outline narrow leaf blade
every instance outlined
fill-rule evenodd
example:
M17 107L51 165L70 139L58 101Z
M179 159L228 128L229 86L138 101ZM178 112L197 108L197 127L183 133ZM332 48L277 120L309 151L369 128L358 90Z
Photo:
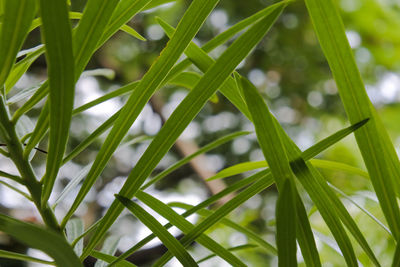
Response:
M174 238L159 222L136 203L122 196L116 195L116 198L126 207L160 239L169 250L170 252L174 254L179 261L185 266L197 266L197 265L193 258L189 254L179 241Z
M186 127L204 105L209 98L227 78L234 69L247 55L251 50L263 37L273 24L284 8L284 4L256 24L255 24L245 33L236 40L221 56L213 66L204 75L197 85L181 103L161 129L132 171L120 192L120 194L131 198L139 189L145 180L149 175ZM122 210L119 203L114 202L109 209L95 235L88 246L88 251L99 241L101 237L116 219ZM179 29L179 25L177 29L170 42L177 36ZM121 129L121 125L116 123L113 129ZM108 147L107 139L103 147ZM203 0L200 5L204 7L205 3ZM123 120L125 116L121 115L119 119ZM199 2L195 0L192 5ZM137 88L134 92L139 89L140 83ZM115 140L115 134L111 137ZM143 77L142 82L146 79ZM191 40L187 40L187 44Z
M27 34L30 25L36 12L36 1L28 0L4 0L4 10L6 10L3 17L0 34L0 88L3 86L12 67L16 59L17 54L20 49Z
M42 196L42 203L46 203L50 196L65 151L68 138L73 106L74 94L74 59L72 47L72 32L68 14L68 7L66 1L41 0L40 5L42 21L43 37L46 47L46 58L48 66L49 82L50 89L49 96L49 108L50 118L49 123L50 127L49 146Z
M369 117L371 120L367 125L355 133L355 137L367 168L381 207L390 228L396 239L400 239L400 213L395 193L399 194L400 183L398 177L400 177L400 163L392 143L367 94L348 41L345 34L345 30L338 9L337 4L332 0L323 1L315 0L306 0L305 2L322 49L328 62L337 85L339 93L350 121L353 123Z

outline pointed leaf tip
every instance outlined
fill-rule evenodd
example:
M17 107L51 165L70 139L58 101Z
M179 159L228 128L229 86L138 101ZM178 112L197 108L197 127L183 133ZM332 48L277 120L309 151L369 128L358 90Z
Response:
M363 120L360 120L362 121L356 123L349 127L354 131L366 124L370 119L371 118L367 118Z

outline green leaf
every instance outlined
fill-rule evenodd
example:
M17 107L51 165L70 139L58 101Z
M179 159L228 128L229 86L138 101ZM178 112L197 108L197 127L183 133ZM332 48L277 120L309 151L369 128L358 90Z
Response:
M140 40L147 40L143 37L132 28L127 25L122 25L119 29ZM41 18L36 18L38 19L34 19L29 30L30 31L34 30L36 28L42 24ZM81 19L82 17L82 13L78 12L69 12L69 18L72 19Z
M183 266L197 266L197 265L193 258L189 254L179 241L168 232L159 222L136 203L120 195L116 195L116 198L126 207L144 224L159 238L168 249L172 253L173 253Z
M255 162L242 162L224 169L219 172L215 175L207 179L206 181L211 181L228 177L240 174L249 171L261 168L265 168L269 166L268 165L266 161L259 161Z
M48 80L44 82L43 82L41 86L35 92L32 97L27 100L20 108L16 110L12 118L12 122L15 123L17 122L19 118L32 108L40 101L45 97L47 96L49 88Z
M333 240L327 236L315 230L314 229L314 234L317 238L320 241L337 253L337 254L343 258L343 254L340 249L337 245L334 240Z
M87 64L90 58L96 49L101 38L119 1L115 0L102 1L96 0L89 0L86 5L81 19L74 33L74 39L73 46L75 61L75 80L77 80Z
M342 191L336 187L329 183L329 186L341 195L350 202L357 207L368 216L373 220L381 227L390 235L392 236L392 234L388 228L383 223L367 210L359 204L349 196Z
M172 78L168 83L173 85L182 87L186 88L190 90L195 87L195 86L200 79L201 75L197 73L193 72L183 72ZM218 97L215 93L210 99L211 102L217 103L218 101Z
M98 221L97 221L93 224L80 235L72 242L71 241L71 246L74 247L80 242L80 240L93 231L99 224L101 220L100 218Z
M340 130L315 144L301 153L301 157L306 161L312 158L336 143L348 135L355 131L368 122L368 119L359 122L354 124L344 129ZM256 162L248 162L240 163L236 165L229 167L221 171L214 176L207 179L209 181L217 179L221 179L226 177L236 175L248 171L260 168L268 167L268 164L264 161L260 161ZM329 161L314 159L310 161L316 166L320 168L333 169L333 170L337 169L360 175L368 178L368 174L363 171L351 166L341 163Z
M190 41L195 35L209 14L219 0L194 0L184 15L173 38L169 42L160 55L149 70L144 76L125 104L112 129L105 141L96 158L92 168L84 182L80 191L71 208L63 220L63 226L79 205L102 171L115 150L152 95L159 87L172 67L179 58ZM97 237L89 244L86 254L90 251L98 241Z
M313 233L308 219L307 212L303 203L300 198L299 194L297 192L296 196L297 214L297 218L300 223L296 226L296 233L298 241L301 251L302 255L307 266L321 266L321 261L319 257L319 253L316 246Z
M115 256L108 255L104 253L94 250L91 253L92 256L98 259L106 262L109 263L113 262L116 258ZM119 262L112 266L119 267L133 267L137 266L127 261L122 261L120 262Z
M125 32L130 35L140 40L144 41L147 40L136 31L127 25L126 24L119 27L120 30ZM30 33L32 31L41 25L42 25L42 19L40 18L38 18L33 20L30 28L29 29ZM81 19L82 17L82 13L78 12L69 12L69 14L68 14L70 19Z
M82 72L91 56L97 48L113 34L118 30L118 28L113 31L109 31L111 26L106 28L108 22L119 0L104 1L90 0L87 4L76 31L74 33L74 38L73 43L75 59L75 81L77 80ZM48 94L48 84L44 83L40 90L31 99L15 112L13 119L14 123L23 114L28 111ZM171 1L154 1L155 6L156 5ZM103 36L104 30L108 30L108 36ZM125 11L119 8L119 11L125 12ZM119 28L123 26L123 24L119 24ZM127 0L127 2L132 0Z
M26 183L24 181L21 177L14 175L8 173L3 171L0 171L0 176L8 178L17 182L18 183L22 184Z
M80 153L87 147L102 134L113 125L113 124L118 117L120 113L120 111L119 111L114 114L102 124L93 132L86 138L68 154L63 160L63 164L64 164L69 161Z
M8 99L7 100L7 105L11 105L14 104L31 96L39 89L42 84L41 83L39 84L31 87L25 88L23 89Z
M182 238L181 242L184 246L188 246L192 242L201 234L208 229L214 225L232 211L242 204L248 199L262 191L268 187L273 184L273 178L270 172L261 178L256 182L236 195L236 196L222 206L212 214L205 219ZM162 266L169 260L172 255L168 251L163 257L154 264L154 266Z
M19 194L29 200L32 201L32 197L26 193L15 187L9 183L5 182L1 180L0 179L0 184L4 185L5 186Z
M112 98L126 94L134 90L139 82L136 81L128 84L111 92L104 95L77 108L73 110L73 115L74 115L78 114L90 108L106 101Z
M261 168L267 168L268 166L267 161L259 161L255 162L243 162L229 167L222 170L215 175L207 179L208 182L213 180L220 179L236 175L249 171ZM314 159L309 160L312 164L312 165L318 168L329 170L346 172L346 173L358 175L366 178L370 178L369 177L368 173L360 169L344 163L328 160Z
M188 210L181 215L187 217L201 209L210 205L214 203L225 196L240 189L245 187L258 180L263 178L267 173L265 170L249 177L245 179L239 181L229 186L223 190L205 200L196 206ZM152 240L155 236L152 234L146 237L136 244L136 245L129 249L118 257L117 261L125 258L142 247L143 246ZM169 224L165 224L165 228L169 228L173 225Z
M10 92L12 88L17 82L21 77L28 69L31 65L39 56L43 54L45 50L43 45L41 45L36 48L38 49L33 49L33 51L27 54L26 57L14 65L5 82L5 90L6 94Z
M41 44L39 45L38 45L34 47L22 50L19 51L17 55L17 58L24 56L28 56L26 55L31 54L38 50L42 50L44 54L44 46L45 45Z
M264 155L270 167L271 172L273 175L279 191L279 197L276 206L276 211L277 231L276 236L278 251L278 266L297 266L296 251L296 227L297 221L296 208L296 189L294 183L294 178L291 169L288 157L275 122L272 115L261 96L256 89L247 79L241 78L240 80L246 102L253 120L258 140Z
M339 93L349 119L352 123L367 118L372 119L366 126L356 132L355 136L366 166L370 175L371 181L380 203L380 205L391 230L397 240L400 238L400 213L398 204L395 195L400 193L400 183L398 177L400 177L400 168L399 161L392 143L370 100L369 99L356 64L351 48L346 37L344 27L336 3L332 0L323 1L315 0L305 0L315 30L322 49L326 57L339 90Z
M193 42L191 42L185 51L185 53L192 62L204 73L212 66L215 62L209 55L200 48ZM248 111L234 80L232 77L228 77L228 80L224 83L223 83L219 89L242 113L249 117ZM167 34L168 36L172 36L174 32L174 28L159 18L157 18L157 21ZM271 12L275 9L280 7L283 3L278 3L280 4L272 6Z
M87 4L81 19L75 31L74 32L73 45L75 68L75 81L79 78L91 56L94 52L106 26L119 0L102 1L94 0L89 0ZM20 116L28 111L47 95L49 91L48 82L46 81L33 96L22 106L15 112L12 121L16 122Z
M113 80L115 77L115 71L111 69L107 68L100 68L96 69L93 69L85 71L81 74L81 77L99 76L105 77L106 78L110 80Z
M141 191L145 189L156 182L160 180L172 172L188 162L197 156L207 152L217 147L238 137L241 136L249 134L251 132L235 132L237 133L230 134L220 138L208 144L192 154L177 162L165 170L160 173L145 184L141 187Z
M230 251L237 251L247 249L253 249L257 247L257 245L249 244L243 244L245 245L234 246L236 247L231 247L226 250ZM198 264L205 261L217 256L216 254L211 254L203 258L198 260L197 262Z
M211 40L203 46L204 51L208 52L227 41L239 32L256 21L263 17L271 11L269 6L268 7L241 21L227 30ZM16 112L13 118L13 122L14 121L18 120L19 116L23 114L29 110L41 100L47 93L44 89L41 94L38 93L35 97L31 99L20 108ZM168 75L164 82L168 81L174 77L190 65L191 63L189 59L185 59L174 67ZM159 5L170 2L174 2L171 0L152 0L144 9L152 8Z
M194 228L194 225L187 221L186 221L184 217L175 212L172 208L148 194L142 191L139 191L136 196L141 201L162 216L166 219L172 224L179 228L183 233L187 233ZM207 248L211 251L215 253L227 262L234 266L246 266L243 262L215 241L206 235L202 234L195 240L200 244Z
M399 243L397 243L395 253L393 258L392 267L396 267L400 265L400 247Z
M83 141L71 152L64 158L63 163L64 164L70 160L84 150L88 146L99 136L112 126L118 115L115 114L111 117L99 127L88 137ZM77 108L72 111L73 116L82 112L90 108L106 101L112 98L126 94L130 92L136 88L138 82L137 81L128 84L122 87L104 95ZM37 145L44 136L47 131L49 124L48 116L48 112L45 105L40 114L38 122L30 140L25 150L27 155ZM12 101L18 101L20 97L24 97L25 93L17 98ZM177 77L174 82L179 82L181 78ZM26 92L27 95L30 92Z
M84 13L81 17L79 14L79 18L82 18L78 25L77 29L74 33L73 47L75 58L75 81L77 80L84 69L91 56L99 45L99 41L103 34L113 11L116 7L118 0L106 1L100 1L100 5L98 0L92 0L87 3ZM16 111L13 117L13 122L17 121L20 116L28 111L47 95L48 91L48 85L46 81L39 91L32 98ZM108 38L119 29L118 28L107 37ZM35 23L40 26L40 20Z
M285 179L282 188L279 194L276 206L276 228L277 230L276 239L278 250L278 266L297 266L296 249L296 220L293 220L296 216L293 205L294 201L293 197L291 181L290 179Z
M42 33L46 49L46 58L48 67L49 85L50 89L49 96L49 110L50 116L49 123L50 127L48 155L46 165L46 172L44 178L42 197L42 205L47 201L51 194L56 177L62 161L68 138L74 99L74 59L72 47L71 25L68 16L68 7L65 1L40 0L40 5L43 32Z
M180 104L164 125L147 149L128 177L119 194L129 197L132 197L139 189L145 180L150 174L175 141L208 100L215 92L232 72L237 65L243 60L257 43L261 40L280 14L284 7L284 4L280 7L254 25L234 42L221 56L217 61L204 75L196 86ZM77 206L91 186L103 167L105 161L101 158L108 159L111 154L112 147L116 146L120 139L126 132L122 127L130 126L131 116L135 117L137 113L133 113L133 109L126 111L130 105L126 104L119 118L115 123L113 129L109 135L102 148L108 148L107 157L103 157L101 150L98 155L99 164L94 166L93 177L90 173L82 189L83 193L77 197L76 203L66 217L67 218ZM88 245L87 249L89 252L105 233L118 216L122 210L121 206L118 202L114 202L109 209L96 233ZM186 13L184 19L186 16L192 16L190 19L199 15L197 8L206 6L206 2L202 1L201 3L195 0L192 5ZM180 26L184 24L182 20L166 48L172 47L172 43L180 32ZM134 97L132 101L136 101L140 98L134 93L140 92L139 88L145 79L146 74L130 98ZM155 64L159 63L161 58L167 54L165 50ZM207 10L209 12L216 3L212 2ZM196 15L191 15L192 9ZM180 47L182 52L186 47ZM190 42L189 38L186 42L186 45ZM157 70L153 66L150 70ZM161 67L166 68L165 64ZM163 69L159 72L165 72Z
M66 226L66 233L68 242L71 243L84 232L84 224L82 219L78 218L73 218L75 219L70 220ZM75 253L79 256L82 254L83 248L83 240L81 240L75 245L74 249Z
M36 1L32 0L4 0L4 8L7 12L4 13L0 33L0 88L3 86L14 63L18 52L22 46L28 32L29 27L33 19L36 12Z
M312 159L314 160L310 160L313 166L323 169L337 171L341 171L345 172L349 174L358 175L365 178L369 179L369 177L368 173L363 170L360 169L344 163L334 161L317 159Z
M270 13L271 11L277 5L271 5L258 12L247 18L239 22L220 34L215 37L205 44L202 48L203 51L207 53L211 51L217 47L223 44L233 37L238 33L247 27L253 24ZM191 59L187 58L175 66L171 71L165 80L169 80L171 79L180 73L185 69L192 64ZM166 27L165 29L168 33L170 27ZM289 1L285 1L288 3ZM279 5L283 3L277 4Z
M109 23L104 31L98 44L98 46L102 45L106 41L116 32L117 32L120 27L128 22L132 17L143 9L147 5L152 2L149 0L121 0L118 4L113 13ZM132 32L128 30L130 34L132 34L136 37L142 40L146 39L134 31Z
M328 148L336 143L345 137L358 129L366 124L369 120L369 118L367 118L352 125L344 129L340 130L332 135L326 138L309 148L302 152L302 157L305 158L312 158Z
M277 255L277 251L275 247L263 239L256 233L226 218L222 218L224 219L221 219L221 223L235 230L244 234L249 238L256 242L259 246L263 248L268 252L272 254ZM168 206L178 207L184 209L188 211L196 209L196 213L200 215L201 216L206 217L212 214L214 212L213 211L205 209L200 209L196 206L189 205L184 203L176 202L171 202L173 203L168 203ZM187 211L183 214L186 216Z
M37 258L31 257L26 255L8 251L4 250L0 250L0 258L15 259L15 260L28 261L37 263L50 265L54 265L54 262L44 260Z
M178 0L151 0L150 3L147 4L145 8L145 10L147 10L158 7L165 4L175 2Z
M341 249L346 260L349 265L356 264L356 258L353 250L352 245L341 224L337 221L336 217L339 216L340 218L356 239L360 244L364 250L374 263L379 266L377 260L365 239L359 230L357 226L341 202L330 189L319 173L313 169L309 169L310 164L306 165L303 158L301 158L299 150L289 138L281 127L276 128L281 132L280 135L285 146L288 152L287 154L291 163L290 166L318 207L319 211L331 230ZM260 116L256 114L250 109L252 115ZM275 125L279 125L277 121L274 118ZM320 193L324 190L324 194ZM331 210L333 206L335 210ZM326 204L331 203L331 206Z
M10 235L30 247L38 249L44 252L54 259L57 266L64 267L74 267L83 266L69 244L68 244L63 236L55 232L49 228L44 229L38 226L20 221L14 219L0 213L0 230Z
M338 220L339 217L375 265L380 266L374 254L352 218L334 192L329 187L322 175L309 163L305 164L301 156L301 152L289 138L284 131L280 128L286 148L292 162L291 167L316 205L320 213L331 230L341 249L345 258L349 265L354 264L356 261L352 246L347 235L344 234L344 230Z

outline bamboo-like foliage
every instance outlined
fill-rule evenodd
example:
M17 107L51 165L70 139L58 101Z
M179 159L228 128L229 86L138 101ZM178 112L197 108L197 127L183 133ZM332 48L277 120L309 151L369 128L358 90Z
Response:
M0 153L12 161L20 174L14 175L0 169L0 183L22 195L34 204L44 223L44 227L28 223L0 213L0 230L30 247L46 252L53 260L49 261L0 249L0 257L60 266L80 266L88 255L99 259L98 266L135 266L124 259L158 236L168 251L155 262L154 266L163 266L174 256L183 266L195 266L212 257L218 257L233 266L246 266L247 260L234 252L258 248L278 259L279 266L298 266L297 243L306 266L320 266L324 259L320 257L309 209L304 203L304 199L310 199L329 229L347 265L357 267L360 261L380 266L378 259L367 241L367 233L363 234L343 202L342 198L354 203L397 242L400 237L400 214L397 198L400 192L400 165L392 143L367 95L345 34L344 27L334 0L306 0L305 3L317 36L336 83L351 126L342 129L302 152L285 132L253 84L235 71L237 67L265 37L291 1L282 1L269 6L232 26L201 47L195 44L194 38L209 15L216 7L218 0L192 0L175 29L160 18L156 19L170 39L144 76L79 107L73 108L75 83L83 74L93 54L120 29L142 42L147 40L126 23L143 10L147 10L175 0L88 0L82 13L70 12L67 0L0 0L0 135L6 149L0 148ZM250 176L234 183L195 206L184 203L165 204L147 192L148 187L198 156L250 132L236 132L219 138L149 179L158 164L208 101L218 101L217 92L221 92L254 125L258 143L266 161L240 163L220 171L208 180L220 179L262 168ZM137 163L132 168L123 186L101 220L85 229L81 219L73 217L113 155L123 144L124 137L154 93L170 84L188 88L190 91L153 138L143 136L131 142L152 141ZM273 185L277 187L279 194L275 207L276 242L269 242L252 230L242 226L228 218L229 214L249 199ZM328 183L318 169L332 169L362 176L371 181L386 222L380 220L339 189ZM73 116L121 95L128 95L128 100L120 109L65 155ZM95 249L106 236L114 223L125 208L151 230L151 234L117 257L113 255L118 242L116 238L107 238L100 252ZM51 199L61 166L71 161L110 128L110 130L93 163L82 169L60 194ZM353 132L368 172L349 165L333 161L313 158ZM36 86L13 92L16 83L42 53L46 56L48 79ZM209 232L220 224L246 235L252 243L227 248L210 237ZM48 131L48 145L44 177L37 177L31 163L31 155ZM40 101L44 103L33 131L24 137L17 134L17 125ZM60 218L56 218L54 208L81 183L81 187L69 210ZM39 26L41 30L43 44L26 50L20 51L28 34ZM203 259L195 259L188 247L195 241L213 253ZM228 42L238 36L217 59L208 54ZM231 193L236 193L227 202L213 210L207 208ZM167 231L172 226L179 228L184 235L179 241ZM400 263L400 247L398 243L392 257L394 267ZM143 205L166 219L169 223L162 225ZM198 214L203 218L196 223L189 222L187 216ZM18 102L23 102L16 111L9 107ZM10 181L26 188L27 193L14 186ZM179 214L171 208L178 207L186 211ZM201 72L186 70L192 65ZM82 241L85 236L90 236L86 243ZM185 54L187 58L177 62Z

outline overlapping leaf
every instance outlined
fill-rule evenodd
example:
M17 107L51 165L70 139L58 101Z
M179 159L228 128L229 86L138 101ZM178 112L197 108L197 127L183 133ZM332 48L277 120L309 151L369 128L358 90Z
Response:
M243 180L237 182L233 184L216 194L205 200L196 206L191 208L182 214L182 216L186 217L197 212L197 211L214 203L225 196L240 189L244 188L249 185L261 179L266 176L267 172L263 171L249 177ZM152 234L146 237L136 244L136 245L129 249L118 257L117 261L121 260L125 258L152 240L155 236ZM164 225L168 229L173 225L171 224ZM225 216L227 214L222 214L221 218ZM266 185L269 186L270 184Z
M381 207L390 228L396 239L400 239L400 213L398 204L396 198L396 193L399 194L400 183L398 178L400 177L400 164L394 148L387 133L375 111L368 97L349 44L345 34L344 27L337 8L336 3L332 0L323 1L315 0L305 0L315 30L323 51L331 69L339 90L340 95L350 122L354 123L365 118L371 118L371 122L355 134L356 139L376 193L379 199Z
M183 266L198 266L194 260L178 240L173 237L159 222L136 203L128 199L118 195L115 197L126 207L144 224L158 237L174 256L180 261Z
M140 190L137 194L138 199L140 200L152 209L165 218L172 224L176 226L185 233L186 233L194 228L193 224L185 220L183 216L176 213L172 208L148 194ZM196 239L199 243L218 255L228 263L229 263L233 266L246 266L242 261L211 238L203 234Z
M265 158L269 164L280 194L276 206L276 211L277 231L276 235L278 251L278 262L279 266L297 266L296 251L296 231L297 221L302 231L299 231L300 235L297 235L300 244L306 246L308 250L302 250L306 260L311 260L313 265L319 266L321 265L318 257L311 257L317 253L316 247L307 218L304 207L299 197L295 186L293 174L291 170L289 159L286 153L285 148L276 124L273 117L261 96L253 85L246 79L237 77L240 81L247 105L252 116L256 131L257 137ZM312 252L306 255L305 251ZM299 220L299 218L305 218L305 220ZM301 217L297 215L303 213ZM302 236L301 233L307 233Z
M177 108L154 139L137 164L128 177L126 182L120 192L120 194L126 197L131 197L138 191L140 187L161 159L190 122L200 110L208 100L223 83L234 69L247 55L251 50L262 38L275 21L280 14L285 5L283 4L264 18L255 24L241 36L226 50L212 67L207 71L199 82ZM122 210L121 206L118 202L114 202L109 209L97 231L87 247L87 251L91 250L118 216ZM115 130L112 137L120 136L124 132ZM180 26L179 25L176 31L170 41L171 43L178 34ZM114 128L121 129L122 125L115 123ZM121 114L120 117L121 121L129 119ZM112 143L107 141L103 147L108 147ZM133 94L136 100L140 99ZM200 4L204 7L204 1ZM165 55L165 51L160 58ZM129 111L129 115L134 114ZM194 1L192 5L198 2ZM190 42L189 38L186 44ZM182 47L182 53L185 47ZM135 92L138 91L139 85ZM190 7L186 14L190 11Z
M170 167L163 171L159 174L153 178L141 187L141 190L143 190L156 182L160 180L178 168L187 163L194 158L199 155L208 152L208 151L236 138L250 133L248 132L235 132L237 133L230 134L218 139L207 145L199 149L199 150L192 154L177 162Z

